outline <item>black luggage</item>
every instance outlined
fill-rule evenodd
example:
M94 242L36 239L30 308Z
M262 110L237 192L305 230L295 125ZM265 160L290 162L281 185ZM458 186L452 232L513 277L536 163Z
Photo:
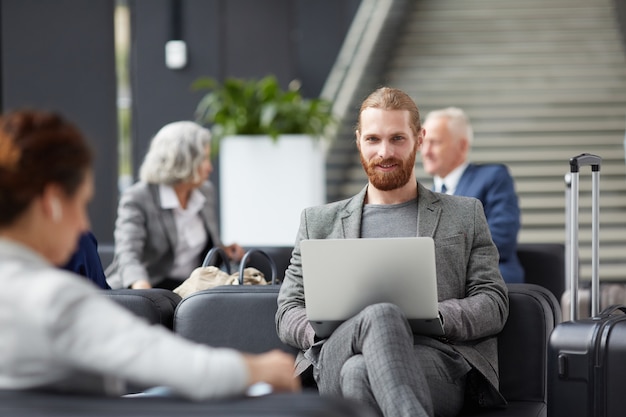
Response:
M599 203L599 177L601 158L595 155L583 154L570 159L570 168L572 184L570 211L568 220L570 248L570 317L574 320L561 323L554 330L551 335L548 348L548 417L574 417L578 416L593 417L614 417L626 415L626 395L622 392L626 382L626 314L626 307L611 306L599 314L599 257L598 253ZM578 185L579 167L591 165L593 182L592 191L593 200L592 213L592 269L591 318L578 319Z
M600 284L599 289L599 302L596 312L617 304L622 305L626 305L626 283L620 282L605 282ZM578 318L584 318L591 317L592 313L591 305L592 299L591 288L587 285L578 289ZM570 302L572 298L569 289L562 293L561 300L562 316L564 321L569 321L571 311ZM565 175L566 192L566 196L568 203L566 213L570 213L569 208L571 204L571 174ZM569 221L567 224L568 232L572 226ZM569 268L571 263L568 258L567 267ZM572 251L568 246L567 254ZM569 271L566 271L566 276L570 276ZM565 287L569 288L569 283ZM572 243L568 241L568 244Z

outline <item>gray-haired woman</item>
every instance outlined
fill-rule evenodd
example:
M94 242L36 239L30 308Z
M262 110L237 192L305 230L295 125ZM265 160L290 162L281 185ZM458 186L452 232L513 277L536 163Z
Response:
M240 261L244 251L238 244L224 246L220 240L214 205L214 190L207 180L212 170L210 158L210 131L191 121L179 121L164 126L154 137L140 169L140 181L127 189L120 199L115 230L115 253L113 262L106 272L109 285L113 288L147 288L156 287L173 289L180 285L201 262L204 255L211 247L222 247L233 261Z

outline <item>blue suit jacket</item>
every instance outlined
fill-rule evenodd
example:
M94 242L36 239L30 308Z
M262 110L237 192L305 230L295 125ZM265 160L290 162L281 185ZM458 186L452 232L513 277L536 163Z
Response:
M99 287L103 289L110 289L105 277L104 271L102 266L97 247L97 241L92 232L85 232L80 238L77 249L71 258L63 268L85 277L93 282Z
M454 195L468 196L477 198L482 202L492 238L498 249L500 257L499 267L504 280L509 283L515 283L524 282L524 272L517 256L517 240L520 227L520 210L513 180L506 166L501 164L469 164L460 179Z

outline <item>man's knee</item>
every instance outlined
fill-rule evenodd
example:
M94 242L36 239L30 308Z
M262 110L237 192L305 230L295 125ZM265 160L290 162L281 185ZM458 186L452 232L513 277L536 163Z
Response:
M351 357L343 364L340 373L341 386L352 385L346 383L350 382L355 383L361 385L368 378L367 374L367 370L364 358L360 353L356 355Z
M408 321L404 313L397 305L390 303L379 303L370 305L363 309L359 315L361 321L367 323L368 325L372 325L384 327L405 328L410 332Z
M378 303L370 305L364 308L359 315L367 319L375 319L378 321L382 318L387 319L392 321L396 320L403 321L407 319L401 309L395 304L389 303L383 302L385 303Z

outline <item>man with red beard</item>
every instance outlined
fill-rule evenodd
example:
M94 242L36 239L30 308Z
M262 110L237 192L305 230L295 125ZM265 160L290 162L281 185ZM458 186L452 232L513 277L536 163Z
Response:
M348 397L365 402L385 416L456 416L464 408L498 406L506 403L498 390L497 337L508 317L508 291L498 269L498 252L491 238L481 203L478 199L433 193L417 182L414 172L415 158L425 136L417 106L407 94L397 89L383 87L370 94L361 105L356 131L356 144L369 181L360 193L349 199L304 210L290 265L280 290L276 318L278 334L282 341L300 349L296 364L296 374L311 373L321 395ZM300 241L306 239L407 237L430 236L435 242L439 311L444 325L445 337L434 338L413 334L403 313L394 304L384 303L370 305L341 325L326 339L317 338L306 316L300 247Z

